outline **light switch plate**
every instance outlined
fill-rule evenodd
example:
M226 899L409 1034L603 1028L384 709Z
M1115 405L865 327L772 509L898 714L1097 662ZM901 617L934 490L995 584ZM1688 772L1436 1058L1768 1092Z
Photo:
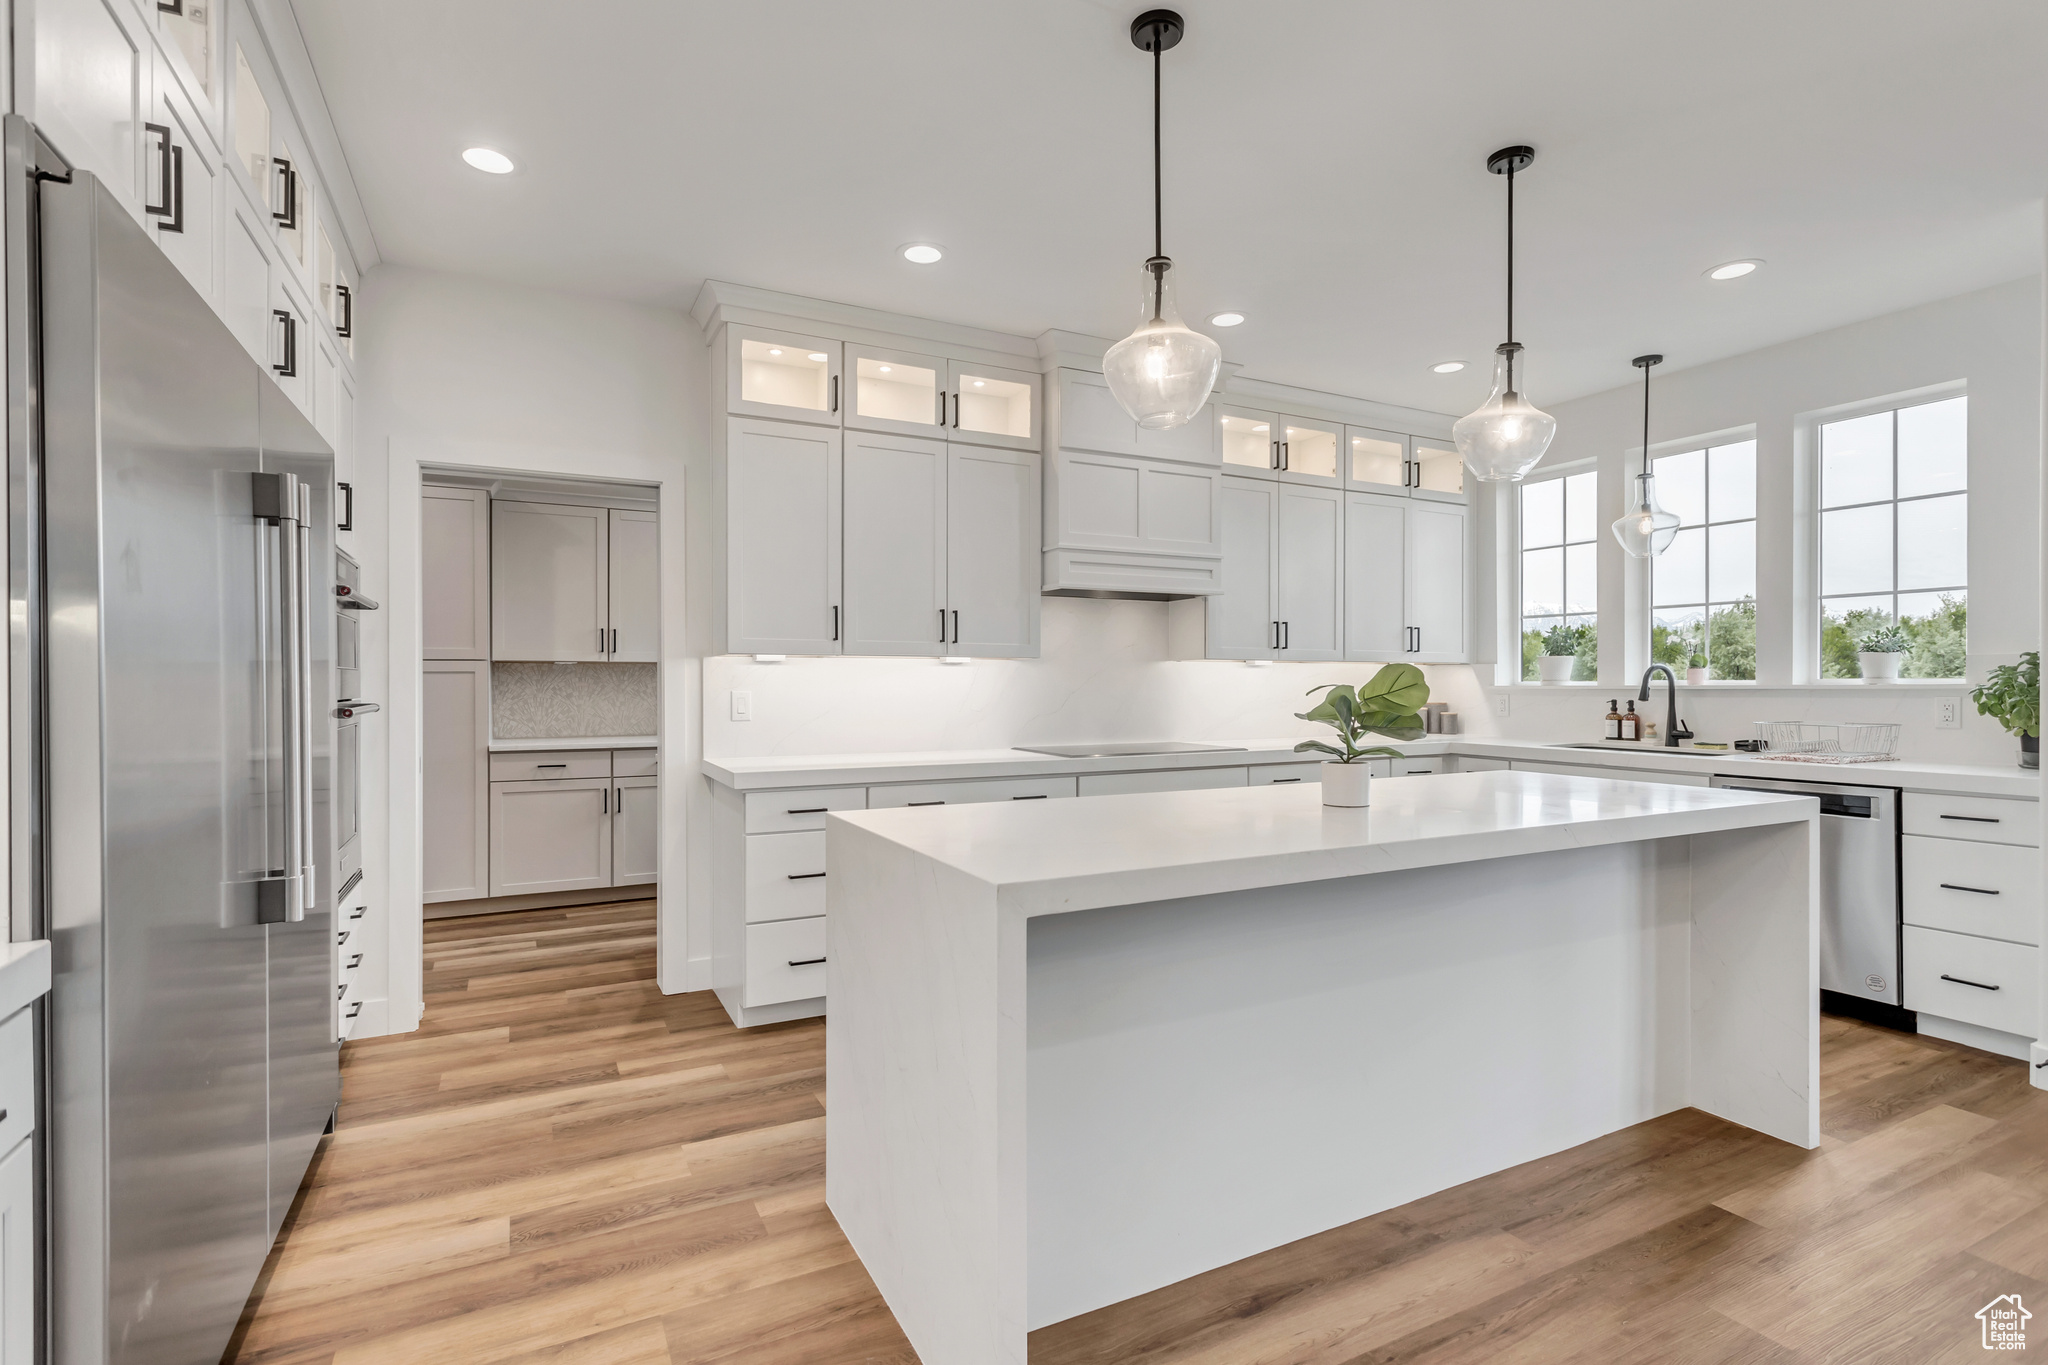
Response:
M750 691L734 690L730 692L730 719L735 722L747 722L752 720L752 699Z
M1959 698L1943 698L1938 701L1937 723L1936 728L1946 730L1958 730L1962 728L1961 712L1962 704Z

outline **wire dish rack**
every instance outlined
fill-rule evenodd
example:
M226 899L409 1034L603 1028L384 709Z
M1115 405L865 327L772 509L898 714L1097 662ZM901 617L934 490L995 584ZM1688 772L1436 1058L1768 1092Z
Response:
M1897 723L1826 724L1780 721L1756 721L1756 737L1765 744L1764 757L1786 761L1831 764L1847 764L1894 761L1901 727Z

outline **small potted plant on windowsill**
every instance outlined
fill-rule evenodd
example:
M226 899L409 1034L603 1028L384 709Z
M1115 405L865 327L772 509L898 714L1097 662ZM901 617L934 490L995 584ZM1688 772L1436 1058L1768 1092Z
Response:
M1894 680L1898 678L1901 659L1907 648L1905 629L1896 624L1872 627L1857 638L1857 647L1861 675L1864 681Z
M1582 634L1578 628L1561 623L1548 629L1543 638L1544 654L1536 659L1539 682L1546 684L1570 682Z
M2019 736L2021 748L2020 767L2039 769L2040 705L2040 653L2036 651L2023 654L2018 665L2002 665L1991 670L1983 684L1973 690L1971 695L1980 713L1996 719L2008 732Z
M1336 731L1343 748L1314 739L1296 744L1295 752L1321 752L1332 757L1320 764L1323 805L1360 808L1370 805L1370 769L1366 760L1374 757L1403 758L1401 751L1385 746L1362 747L1360 741L1373 734L1411 741L1425 734L1425 723L1419 713L1430 697L1427 681L1419 669L1409 664L1393 663L1382 666L1370 679L1355 688L1349 685L1318 685L1306 694L1324 693L1321 703L1296 718L1326 724Z
M1685 674L1685 680L1688 685L1697 685L1707 682L1707 662L1704 655L1695 652L1689 658Z

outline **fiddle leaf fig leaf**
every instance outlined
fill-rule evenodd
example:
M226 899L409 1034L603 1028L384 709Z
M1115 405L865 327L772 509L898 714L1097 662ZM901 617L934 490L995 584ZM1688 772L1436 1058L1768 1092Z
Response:
M1375 675L1356 690L1355 698L1375 711L1391 711L1406 715L1416 713L1429 700L1429 688L1425 676L1414 665L1395 663L1382 666Z

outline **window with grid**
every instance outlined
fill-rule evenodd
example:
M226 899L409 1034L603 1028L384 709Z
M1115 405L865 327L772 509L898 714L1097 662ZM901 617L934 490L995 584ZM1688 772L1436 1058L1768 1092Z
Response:
M1967 398L1955 397L1820 425L1820 674L1827 678L1860 678L1859 652L1894 626L1901 678L1962 678L1966 664L1967 592Z
M1566 651L1574 656L1573 681L1594 681L1597 676L1597 474L1591 471L1525 482L1519 486L1521 578L1522 677L1526 682L1538 679L1537 657Z
M1680 672L1689 667L1704 667L1713 680L1755 680L1756 644L1755 440L1751 440L1655 457L1652 462L1659 502L1680 519L1680 529L1665 553L1651 560L1651 658Z

